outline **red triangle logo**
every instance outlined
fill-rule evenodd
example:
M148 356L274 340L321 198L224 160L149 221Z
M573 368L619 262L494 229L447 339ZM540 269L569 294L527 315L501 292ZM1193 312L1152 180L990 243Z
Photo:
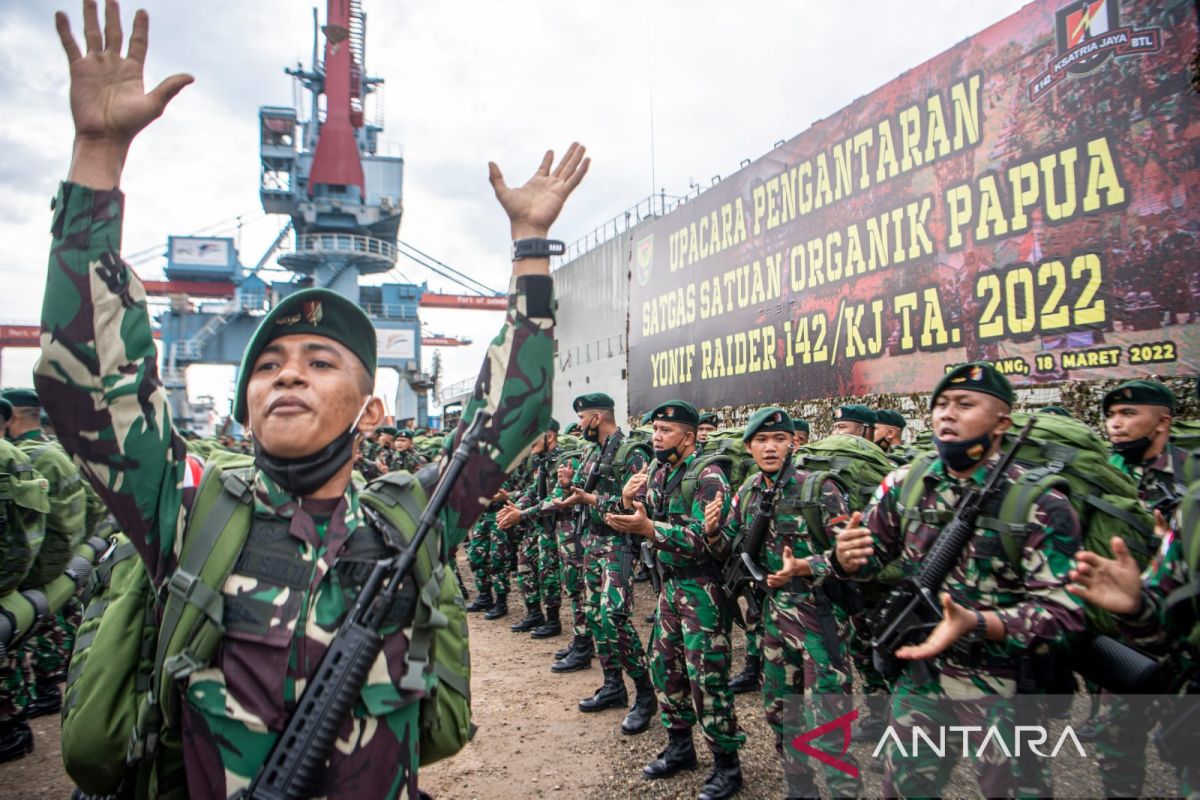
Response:
M856 709L846 714L798 736L792 742L792 746L797 750L815 758L823 764L843 772L855 779L859 779L859 771L857 767L842 760L848 749L851 741L851 724L859 717ZM809 743L825 734L836 729L841 729L843 736L842 748L837 757L817 748Z

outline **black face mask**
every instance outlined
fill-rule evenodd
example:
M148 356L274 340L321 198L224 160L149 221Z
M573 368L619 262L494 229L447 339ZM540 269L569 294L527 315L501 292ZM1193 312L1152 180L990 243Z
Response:
M987 455L992 441L990 434L986 433L973 439L964 441L943 441L934 435L933 442L940 457L951 470L958 472L966 472L981 463Z
M599 443L600 438L600 434L598 426L585 428L582 432L583 438L587 441L593 443Z
M657 461L664 464L674 464L678 459L678 448L671 448L667 449L655 449L654 454Z
M357 426L366 408L366 403L351 427L315 453L295 458L283 458L272 455L266 451L258 440L254 440L255 464L280 487L291 494L302 498L320 489L349 461L353 459L355 437L357 433Z
M1147 437L1141 437L1137 439L1113 443L1113 450L1118 454L1123 457L1126 462L1137 464L1142 464L1145 460L1145 454L1153 442Z

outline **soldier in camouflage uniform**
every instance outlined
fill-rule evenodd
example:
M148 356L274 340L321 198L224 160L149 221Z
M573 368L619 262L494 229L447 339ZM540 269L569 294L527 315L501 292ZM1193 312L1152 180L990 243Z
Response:
M0 438L0 482L4 487L3 507L6 518L0 528L0 597L16 590L32 567L41 547L45 533L45 514L49 507L48 483L34 468L27 455L8 441ZM20 758L34 749L34 738L27 721L27 710L32 689L26 673L27 654L23 648L10 648L10 642L0 641L5 652L0 657L0 763ZM0 398L0 416L6 422L11 419L13 409L9 402Z
M532 498L536 493L535 485L541 462L540 454L544 452L545 442L544 434L534 445L534 450L527 461L514 472L511 489L503 507L497 512L496 523L502 534L507 537L515 562L517 585L526 608L525 617L510 626L512 632L528 632L544 624L545 618L541 606L541 579L538 563L538 526L533 518L522 520L519 510L514 514L512 508L516 502L532 506Z
M21 589L36 589L50 582L62 571L74 550L85 538L89 506L88 496L80 471L60 444L46 436L41 427L41 404L35 390L23 389L6 389L1 396L13 406L12 418L8 423L8 438L29 457L36 470L49 482L50 511L47 516L45 540L35 563ZM61 694L58 684L65 680L67 664L82 611L79 601L72 599L49 620L40 624L22 647L28 655L25 663L32 699L26 710L30 718L57 713L61 707Z
M631 619L633 612L632 574L633 546L628 537L610 525L605 515L621 508L623 484L633 475L645 469L646 459L640 450L633 449L623 463L617 456L626 437L615 422L613 399L605 393L592 393L576 397L572 405L579 417L583 437L594 445L575 474L571 494L560 504L563 509L583 505L587 527L584 542L586 597L585 607L605 678L604 683L591 697L580 701L580 711L593 712L627 705L629 696L621 673L629 674L637 689L637 695L621 726L623 733L634 734L647 730L653 710L654 692L647 669L645 650ZM592 493L585 492L586 485L594 472L598 478ZM584 654L573 651L565 658L579 660Z
M230 797L254 778L345 614L344 590L330 564L364 522L351 474L354 438L383 422L384 403L372 395L376 344L370 321L357 305L327 289L291 294L265 316L245 355L235 398L235 417L255 431L256 463L253 479L256 517L277 519L294 548L287 557L305 576L298 591L234 570L223 592L227 604L250 596L271 606L266 626L244 625L226 615L224 638L210 667L189 674L182 689L183 743L188 795L195 800ZM43 348L34 378L64 445L86 468L86 474L136 547L159 587L172 577L188 512L182 488L186 449L171 424L142 283L119 256L122 198L117 188L130 141L190 79L174 75L147 96L142 93L141 74L147 39L146 16L138 12L127 58L120 57L120 26L115 3L108 6L106 51L94 4L85 7L86 56L80 52L61 14L58 24L70 65L76 137L72 167L54 202L53 240L42 316ZM514 261L507 321L491 345L463 420L482 410L492 415L440 517L444 548L461 540L482 509L480 498L491 496L547 423L551 401L553 294L548 258ZM341 725L339 744L322 770L319 794L332 798L417 798L419 705L396 685L406 670L407 637L399 630L386 637L360 701ZM493 163L489 176L516 238L542 237L587 169L582 147L573 144L553 173L551 152L525 187L510 189ZM423 484L436 479L436 468L422 472Z
M551 670L560 673L590 668L595 646L585 609L584 552L582 537L576 535L576 516L561 505L570 493L574 476L581 466L581 458L576 454L566 454L558 460L556 484L548 501L552 510L559 561L561 568L561 584L572 603L572 641L565 647L555 652Z
M728 687L731 654L730 631L732 620L724 605L724 591L720 581L721 565L729 554L729 540L718 528L729 508L731 490L718 464L705 465L694 477L688 473L696 460L695 441L699 415L690 402L670 401L655 408L653 445L658 466L653 475L637 474L626 483L621 502L633 514L609 514L608 523L618 530L645 538L657 552L663 580L652 638L651 674L671 742L658 758L644 768L645 778L660 779L697 766L692 729L698 721L715 763L700 795L700 800L716 800L732 796L743 785L738 752L746 737L737 724L733 696ZM695 477L693 496L687 498L684 485ZM706 507L713 506L706 519Z
M801 490L813 475L796 468L777 489L773 517L759 553L750 556L766 570L769 589L763 613L765 633L763 645L766 657L763 699L767 719L776 735L776 749L783 763L786 797L815 797L819 794L808 759L791 748L791 742L804 731L837 719L852 709L852 675L849 647L849 615L844 604L853 591L849 584L833 575L832 558L837 525L845 524L849 513L847 500L836 482L826 479L819 488L819 508L805 509ZM755 523L764 492L776 482L791 452L794 430L792 420L782 408L767 407L752 414L743 436L761 472L749 477L733 498L730 514L722 532L730 541L746 535ZM861 782L844 771L827 765L824 774L832 797L860 796ZM857 771L857 762L849 750L841 760ZM820 523L820 530L814 533L809 522ZM836 752L836 744L825 749Z
M1159 511L1167 518L1173 514L1187 489L1184 474L1189 454L1168 440L1177 400L1169 387L1156 381L1132 380L1123 383L1107 393L1101 401L1106 430L1113 447L1110 463L1137 483L1140 502L1151 512ZM1147 704L1132 704L1120 696L1102 689L1089 730L1083 732L1085 738L1093 737L1100 755L1100 771L1105 794L1114 797L1133 797L1141 794L1145 776L1145 761L1140 758L1119 758L1122 754L1143 753L1150 731L1156 721L1147 714Z
M533 447L533 470L526 488L497 515L497 523L503 530L515 531L520 540L518 579L527 609L527 617L509 627L514 632L530 632L533 638L547 638L561 634L561 589L557 542L553 518L556 514L551 497L551 489L555 485L554 464L562 452L557 445L558 423L552 419L550 428Z
M415 473L428 461L421 454L414 449L413 442L413 432L409 430L402 430L397 432L393 445L393 453L391 461L391 470L403 470Z
M900 648L896 654L901 667L892 689L892 725L900 742L912 741L912 726L935 730L941 725L982 726L971 742L972 753L980 748L982 733L991 724L1003 724L1011 731L1012 719L997 719L986 697L1012 698L1017 692L1039 693L1039 687L1017 679L1036 665L1028 660L1059 654L1084 627L1083 608L1066 589L1070 555L1080 544L1079 522L1068 500L1055 490L1034 501L1021 545L1020 573L1004 555L998 532L978 526L946 579L942 596L942 620L923 643ZM938 455L924 475L917 508L902 508L908 466L886 477L864 519L856 512L836 542L836 569L859 579L867 579L895 560L909 576L918 573L921 562L967 488L982 486L999 458L1003 432L1010 427L1013 392L1008 380L987 363L967 363L945 374L932 393L932 430ZM1050 795L1048 762L1024 750L1021 758L1004 758L991 746L974 763L984 796ZM884 743L887 776L884 790L906 796L941 795L956 758L938 758L927 749L907 755L889 740ZM1006 476L1014 482L1025 470L1013 463Z
M1200 481L1187 490L1169 524L1157 513L1160 544L1156 556L1143 574L1139 572L1138 564L1121 538L1114 537L1111 542L1114 559L1081 550L1069 577L1073 581L1068 590L1090 603L1114 613L1124 639L1134 646L1166 657L1169 674L1175 677L1174 691L1183 694L1200 694L1200 611L1194 596L1186 596L1200 579L1197 538L1200 534ZM1200 768L1193 761L1176 765L1180 795L1192 798L1200 796ZM1133 769L1144 765L1143 750L1134 750L1131 758L1119 759L1115 765ZM1102 775L1110 771L1105 769L1107 758L1100 758Z

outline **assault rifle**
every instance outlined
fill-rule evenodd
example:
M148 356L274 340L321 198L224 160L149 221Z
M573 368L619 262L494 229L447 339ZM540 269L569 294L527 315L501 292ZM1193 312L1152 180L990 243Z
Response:
M610 435L606 441L596 465L586 479L582 488L583 492L589 494L594 491L603 471L607 470L611 464L623 438L618 431ZM573 540L580 543L587 526L589 505L581 502L575 509L576 516L573 534Z
M760 593L768 591L765 573L754 560L760 553L774 515L776 502L779 494L795 469L791 447L785 455L784 464L775 480L761 493L753 521L747 529L734 540L730 557L723 568L721 579L731 613L737 624L745 629L746 621L737 602L739 596L746 598L748 616L761 618L762 608Z
M343 723L360 695L371 668L383 646L382 628L398 601L411 607L400 609L403 619L410 620L414 609L415 595L401 592L429 532L440 524L438 518L471 453L478 448L479 439L490 415L480 410L460 443L422 513L415 532L407 548L395 556L377 562L334 637L262 768L243 797L252 800L301 800L325 793L320 782ZM365 505L360 507L372 525L390 526L386 520Z
M867 621L873 635L872 644L874 667L886 678L893 679L899 674L900 665L895 653L901 646L922 642L942 619L942 609L938 593L974 533L977 519L983 506L1002 490L1009 467L1033 430L1035 420L1031 417L1011 448L1000 460L990 474L982 489L968 488L955 509L954 515L941 531L923 559L919 573L899 583Z

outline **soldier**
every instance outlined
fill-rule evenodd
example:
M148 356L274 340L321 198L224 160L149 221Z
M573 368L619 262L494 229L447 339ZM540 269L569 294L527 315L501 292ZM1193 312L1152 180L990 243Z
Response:
M36 471L27 455L8 441L0 438L0 480L4 485L4 496L0 501L5 521L0 530L0 597L18 588L33 565L45 535L45 514L49 507L48 482ZM0 763L21 758L33 750L34 738L28 723L27 709L32 689L27 678L25 666L26 655L22 647L0 654ZM12 418L13 408L8 401L0 399L0 417L6 422Z
M886 452L890 452L903 445L903 432L907 425L907 421L898 411L890 409L875 409L877 421L874 430L874 442Z
M834 411L833 433L862 437L868 441L875 443L874 428L878 420L877 414L867 406L859 404L842 405Z
M590 697L579 702L580 711L595 712L614 707L623 707L629 702L622 672L629 675L636 687L636 700L621 724L622 733L635 734L647 729L656 706L642 642L632 623L633 601L631 570L634 554L632 541L609 523L607 513L620 508L622 487L629 478L645 469L646 459L640 450L632 449L623 464L616 456L626 436L615 422L613 398L603 393L590 393L575 398L573 407L579 417L583 437L594 446L575 475L571 494L560 504L563 509L583 505L587 529L584 547L587 615L604 675L604 684ZM593 473L597 477L591 493L585 490Z
M1020 677L1032 673L1043 650L1051 657L1084 628L1084 615L1078 600L1066 591L1069 554L1080 547L1079 521L1066 498L1054 490L1035 499L1020 545L1023 574L990 555L998 534L979 525L946 579L941 596L943 619L922 643L900 648L895 654L902 664L892 694L892 725L900 742L911 741L913 726L936 730L941 724L981 725L986 717L985 698L1040 690ZM896 560L909 576L918 572L922 561L966 489L983 485L999 460L1003 434L1010 426L1013 391L1007 379L988 363L967 363L945 374L932 393L932 431L938 456L923 475L915 509L902 508L910 467L900 467L885 479L864 519L856 512L836 542L836 568L861 580L878 573L883 565ZM984 796L1050 795L1048 764L1024 752L1020 758L1002 759L995 748L983 752L974 765ZM941 795L956 758L930 758L929 750L908 754L885 742L887 778L884 792L907 796ZM1006 473L1007 487L1025 471L1014 463ZM980 748L983 728L971 747Z
M384 425L377 430L377 446L374 459L373 458L376 474L383 474L394 470L395 449L394 444L398 432L397 428Z
M845 523L849 514L847 500L835 480L824 479L814 496L819 498L819 508L807 512L802 491L813 475L799 468L787 475L785 484L775 486L791 452L795 424L782 408L770 407L757 410L750 418L743 435L760 471L746 480L734 496L730 516L722 531L727 539L736 540L756 524L763 493L773 486L776 494L773 517L759 551L749 555L767 571L769 591L763 614L766 682L762 692L767 719L776 735L776 749L783 763L786 797L815 797L819 795L811 768L790 745L803 731L842 716L851 709L852 672L848 645L849 617L845 604L854 591L832 573L834 526ZM845 771L829 767L824 771L831 796L860 796L862 783ZM842 760L857 770L854 755L848 751ZM815 533L809 522L821 526Z
M1130 380L1106 393L1101 402L1106 430L1112 445L1111 464L1137 482L1140 502L1149 510L1170 517L1187 491L1184 473L1189 453L1168 441L1177 399L1168 387L1156 381ZM1121 696L1102 690L1091 723L1080 730L1084 739L1094 738L1099 751L1108 758L1099 759L1102 784L1107 796L1139 796L1144 783L1145 764L1143 759L1120 759L1121 754L1143 751L1154 721L1147 713L1147 705L1130 703Z
M415 474L427 461L420 453L415 450L413 442L414 433L410 430L399 430L396 435L393 444L394 455L392 461L392 470L405 470Z
M187 675L181 700L187 792L195 800L230 797L246 786L259 770L345 614L345 589L329 565L364 523L351 475L355 438L383 422L384 403L372 394L376 361L374 327L358 305L327 289L290 294L264 317L246 350L235 396L235 418L255 432L255 517L269 517L286 533L287 575L304 574L301 593L235 570L226 586L248 586L254 599L268 598L266 619L224 617L225 634L212 665ZM159 376L144 287L115 251L121 239L122 196L117 189L130 142L191 79L177 74L144 96L141 75L147 40L147 16L137 13L127 58L119 54L122 37L116 2L107 3L106 49L94 2L84 3L86 55L80 52L62 13L57 19L72 78L70 97L76 130L73 164L55 202L52 249L43 309L44 346L34 380L61 437L137 548L155 584L161 587L172 577L188 510L181 490L186 450L171 426L169 406ZM491 496L548 421L554 300L548 257L515 259L506 323L491 345L464 419L482 410L492 414L440 518L444 548L458 543L482 509L479 498ZM361 699L341 724L339 745L321 770L320 794L333 798L417 797L419 702L404 702L396 683L405 672L406 635L399 631L385 638ZM573 145L553 173L551 152L525 186L509 189L496 165L489 165L491 182L517 239L544 239L562 204L587 171L583 148ZM424 484L436 479L436 468L421 472Z
M495 620L508 615L507 596L509 588L510 538L507 532L500 529L496 523L496 513L505 506L512 479L509 475L500 489L493 495L471 531L468 543L468 560L476 579L477 597L466 607L469 612L484 612L484 619Z
M810 439L810 424L805 420L797 418L793 420L795 429L793 439L795 447L800 447L808 443Z
M1194 589L1199 581L1196 538L1200 533L1200 484L1192 484L1168 526L1160 511L1155 511L1160 545L1154 560L1143 574L1124 541L1118 537L1111 539L1112 559L1087 551L1078 552L1068 590L1086 601L1114 613L1124 638L1137 647L1166 657L1175 682L1171 690L1183 694L1200 693L1200 679L1196 671L1200 661L1197 608ZM1181 796L1195 797L1200 788L1200 770L1193 762L1176 764ZM1136 756L1121 763L1143 764L1144 738ZM1188 752L1184 758L1194 758L1194 752Z
M37 472L48 481L50 509L47 515L45 540L35 563L21 589L39 588L59 574L87 532L88 498L80 471L60 444L46 436L41 426L41 404L37 391L25 388L9 388L0 395L12 405L12 416L7 425L8 438L27 455ZM60 683L66 678L66 670L82 610L77 600L72 600L38 628L26 641L24 648L28 656L27 666L32 672L32 699L26 710L30 718L57 713L61 707Z
M696 460L695 442L699 415L690 403L672 400L655 408L653 445L658 466L652 477L644 471L632 477L623 488L622 505L633 514L609 514L606 519L616 530L646 538L658 552L663 581L652 638L651 672L670 744L642 772L647 779L660 779L697 766L692 730L698 720L715 763L698 798L702 800L732 797L742 786L738 752L746 737L737 724L733 696L728 687L731 654L730 631L732 621L724 606L719 567L729 553L729 542L717 525L728 511L730 494L727 478L716 463L706 466L695 475L694 495L685 497L685 477L690 481L689 469Z
M1187 488L1184 466L1189 457L1188 451L1170 443L1169 437L1177 400L1169 387L1156 381L1130 380L1107 392L1102 401L1106 430L1114 451L1109 462L1137 482L1139 498L1148 509L1161 511L1166 518L1173 513Z
M700 422L697 431L697 441L700 445L706 442L710 433L716 431L719 425L719 418L717 414L712 412L706 412L699 415Z
M560 673L589 668L596 648L587 617L585 599L584 563L585 557L582 537L576 531L576 516L567 510L562 510L562 503L571 492L574 477L583 462L577 453L568 453L560 456L556 465L556 484L548 501L554 523L561 570L561 583L572 603L572 641L565 647L555 652L551 670Z
M509 627L514 632L531 632L533 638L547 638L561 634L560 612L561 594L556 563L557 545L553 529L544 520L554 509L547 502L554 479L552 475L554 460L562 453L557 447L557 422L551 419L551 428L533 445L533 467L528 484L497 513L497 523L500 528L511 533L519 544L518 555L518 582L527 610L526 617ZM545 613L541 607L545 598Z

